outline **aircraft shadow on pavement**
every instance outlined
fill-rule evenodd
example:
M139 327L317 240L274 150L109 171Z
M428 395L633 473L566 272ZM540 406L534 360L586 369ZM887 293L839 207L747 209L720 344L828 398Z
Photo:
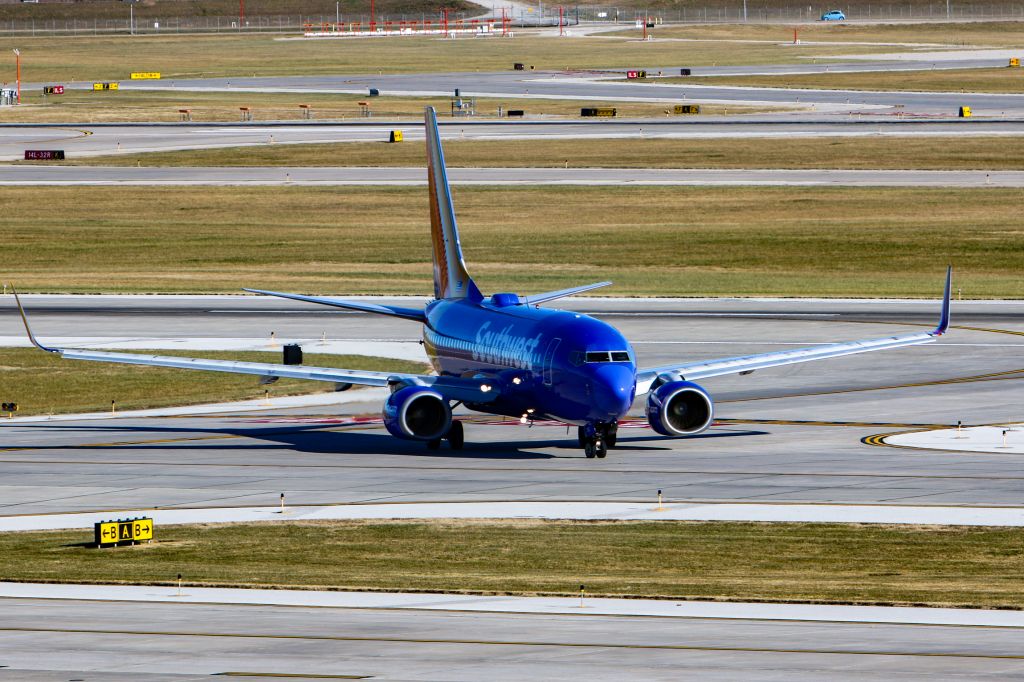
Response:
M580 449L574 434L564 437L527 440L472 440L474 429L468 429L466 446L461 450L451 450L445 442L439 450L429 450L424 443L400 440L386 433L339 429L334 425L309 425L269 428L220 428L210 429L187 427L109 425L95 426L49 424L38 428L68 433L109 434L112 438L141 437L139 441L101 443L83 442L22 447L17 449L48 450L67 448L99 450L175 451L199 449L214 452L249 451L264 453L276 450L315 454L339 454L471 459L539 460L562 458L567 455L539 452L542 448L573 451L573 458ZM767 435L766 431L748 430L719 430L679 439L670 439L656 435L620 435L615 450L621 452L654 452L672 449L670 445L675 440L698 440ZM227 442L224 436L241 438L258 442L239 443Z

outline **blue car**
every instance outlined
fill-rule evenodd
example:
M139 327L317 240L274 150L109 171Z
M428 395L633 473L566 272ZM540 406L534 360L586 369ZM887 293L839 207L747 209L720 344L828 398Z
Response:
M845 14L840 10L832 10L825 13L820 17L821 21L842 21L846 19Z

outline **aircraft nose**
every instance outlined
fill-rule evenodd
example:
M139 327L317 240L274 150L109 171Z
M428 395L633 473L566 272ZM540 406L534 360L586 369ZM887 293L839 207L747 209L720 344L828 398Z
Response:
M633 401L635 389L635 372L631 363L610 363L595 367L593 378L593 389L592 394L594 410L599 413L601 418L618 419L627 413Z

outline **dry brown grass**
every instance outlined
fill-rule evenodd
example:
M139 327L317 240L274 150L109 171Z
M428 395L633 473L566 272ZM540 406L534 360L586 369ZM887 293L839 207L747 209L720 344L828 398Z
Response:
M510 71L514 62L523 62L540 70L624 68L640 64L678 64L681 58L678 42L643 42L633 38L580 37L569 40L522 35L512 38L442 40L431 38L312 40L277 40L273 35L221 35L49 38L18 38L22 56L22 81L60 83L127 79L131 71L160 71L165 78L291 75L320 75L470 71ZM709 42L686 47L686 62L694 65L799 62L801 57L820 53L821 47L790 47L768 44L750 45L741 50L729 42ZM843 52L868 53L880 48L851 46Z
M1019 528L916 527L837 524L515 522L442 521L438 522L334 522L156 527L157 546L100 550L88 548L92 530L5 534L0 537L0 579L29 581L171 583L179 571L190 585L451 591L576 595L580 583L593 595L718 599L1023 608L1024 549Z
M282 94L239 92L148 91L127 89L116 91L93 91L69 90L63 95L44 96L35 90L23 92L22 106L0 108L0 122L51 123L68 123L72 125L102 122L179 122L181 109L191 109L194 122L240 121L240 106L250 107L255 121L302 120L301 104L310 104L317 120L349 120L362 118L360 102L369 101L374 119L406 119L421 123L424 106L434 106L443 118L451 114L451 97L420 98L376 97L369 99L366 95ZM530 99L504 98L477 98L477 119L497 118L497 110L524 109L528 118L579 118L581 106L616 106L620 117L667 117L672 107L664 103ZM705 114L737 114L786 110L781 108L710 105L703 108Z
M617 283L610 295L698 295L938 296L943 264L953 262L965 297L1024 297L1024 234L1020 229L1020 205L1024 192L1018 189L605 187L454 188L467 264L484 290L542 291L607 278ZM235 292L245 286L308 292L425 294L432 289L426 199L423 188L313 187L231 188L106 188L7 188L4 195L17 210L8 214L5 276L27 290L50 292Z
M884 137L695 139L605 139L582 142L578 140L519 140L499 141L445 140L446 163L451 167L504 167L721 168L847 169L1018 170L1024 168L1024 137ZM61 165L162 166L421 166L425 160L420 143L399 144L371 143L348 143L259 146L137 154L124 154L56 162Z

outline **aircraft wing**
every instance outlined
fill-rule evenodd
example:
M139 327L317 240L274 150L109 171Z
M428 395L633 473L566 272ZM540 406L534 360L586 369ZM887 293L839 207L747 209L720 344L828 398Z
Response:
M476 402L491 402L500 392L490 380L405 373L393 373L298 365L217 360L197 358L136 354L50 347L40 343L33 334L18 295L14 293L30 342L41 350L56 354L67 359L245 374L268 378L291 378L315 381L383 387L393 385L416 385L433 388L449 399Z
M948 329L950 312L951 267L947 271L941 316L938 326L931 331L816 346L759 354L640 369L637 374L637 396L649 391L656 380L697 380L729 374L746 374L760 369L881 350L885 350L933 342Z

